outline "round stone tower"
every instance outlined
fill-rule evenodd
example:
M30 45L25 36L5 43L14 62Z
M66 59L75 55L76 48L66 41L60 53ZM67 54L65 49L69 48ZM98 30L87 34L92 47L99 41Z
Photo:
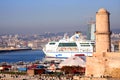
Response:
M100 8L96 14L96 33L95 31L96 37L96 52L100 52L98 53L103 52L110 52L111 51L111 47L110 43L111 45L110 36L111 32L110 31L110 25L109 16L110 14L106 9L102 8L101 9Z
M120 77L119 78L118 74L116 74L117 72L120 68L120 52L110 52L111 50L110 32L110 28L109 15L110 15L108 11L102 8L102 9L99 10L96 14L96 34L95 32L96 36L96 52L94 52L93 56L89 57L86 57L86 67L85 76L91 77L89 79L89 80L96 80L94 79L98 80L96 79L103 80L109 80L108 77L111 77L112 80L112 77L117 78L119 79ZM84 79L84 80L88 80L88 79ZM99 78L96 78L97 77Z

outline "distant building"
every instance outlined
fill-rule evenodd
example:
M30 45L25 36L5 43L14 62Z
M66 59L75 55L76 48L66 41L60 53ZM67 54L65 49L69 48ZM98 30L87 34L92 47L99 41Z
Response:
M96 27L95 22L90 22L88 27L88 31L87 36L88 40L95 40L95 34L94 34Z

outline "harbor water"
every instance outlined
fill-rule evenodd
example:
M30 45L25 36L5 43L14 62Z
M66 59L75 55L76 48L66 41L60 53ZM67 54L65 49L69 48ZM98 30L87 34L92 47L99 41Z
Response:
M27 62L33 62L37 60L42 60L45 56L44 52L40 50L29 50L27 51L18 51L10 52L6 52L0 53L0 63L3 62L11 63L15 63L20 61Z

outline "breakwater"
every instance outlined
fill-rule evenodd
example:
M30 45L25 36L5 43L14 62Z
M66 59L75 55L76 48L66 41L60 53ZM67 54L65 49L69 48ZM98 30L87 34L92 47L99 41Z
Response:
M8 52L17 51L22 51L29 50L33 50L30 48L11 48L13 49L9 48L4 48L6 49L0 49L0 53L4 52Z

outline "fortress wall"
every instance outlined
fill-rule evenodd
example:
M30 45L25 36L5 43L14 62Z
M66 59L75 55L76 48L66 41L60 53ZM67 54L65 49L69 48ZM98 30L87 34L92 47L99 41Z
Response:
M96 37L96 45L95 49L96 49L95 51L97 52L94 52L92 57L86 57L86 69L85 76L94 78L99 77L99 78L104 77L115 77L120 79L120 52L111 52L111 48L110 43L111 43L110 36L111 32L110 31L109 13L108 11L102 8L96 13L96 33L95 31ZM119 43L119 47L120 49L120 45ZM88 78L87 80L89 80ZM93 80L92 78L91 80Z
M120 52L107 52L106 55L106 57L111 57L115 58L119 57L120 59Z
M85 75L90 77L91 76L95 77L99 77L103 75L105 70L104 63L103 59L102 58L100 59L99 57L99 59L95 57L89 57L85 58L88 59L86 60L90 62L88 63L87 61L86 66L87 66Z
M118 73L114 71L117 69L120 70L120 53L116 53L112 52L113 53L107 52L102 54L101 52L102 56L100 55L99 57L98 55L91 57L87 57L86 59L87 61L86 66L87 66L85 75L91 77L89 76L98 77L107 76L118 77L118 74L115 73ZM98 53L93 53L96 54Z

